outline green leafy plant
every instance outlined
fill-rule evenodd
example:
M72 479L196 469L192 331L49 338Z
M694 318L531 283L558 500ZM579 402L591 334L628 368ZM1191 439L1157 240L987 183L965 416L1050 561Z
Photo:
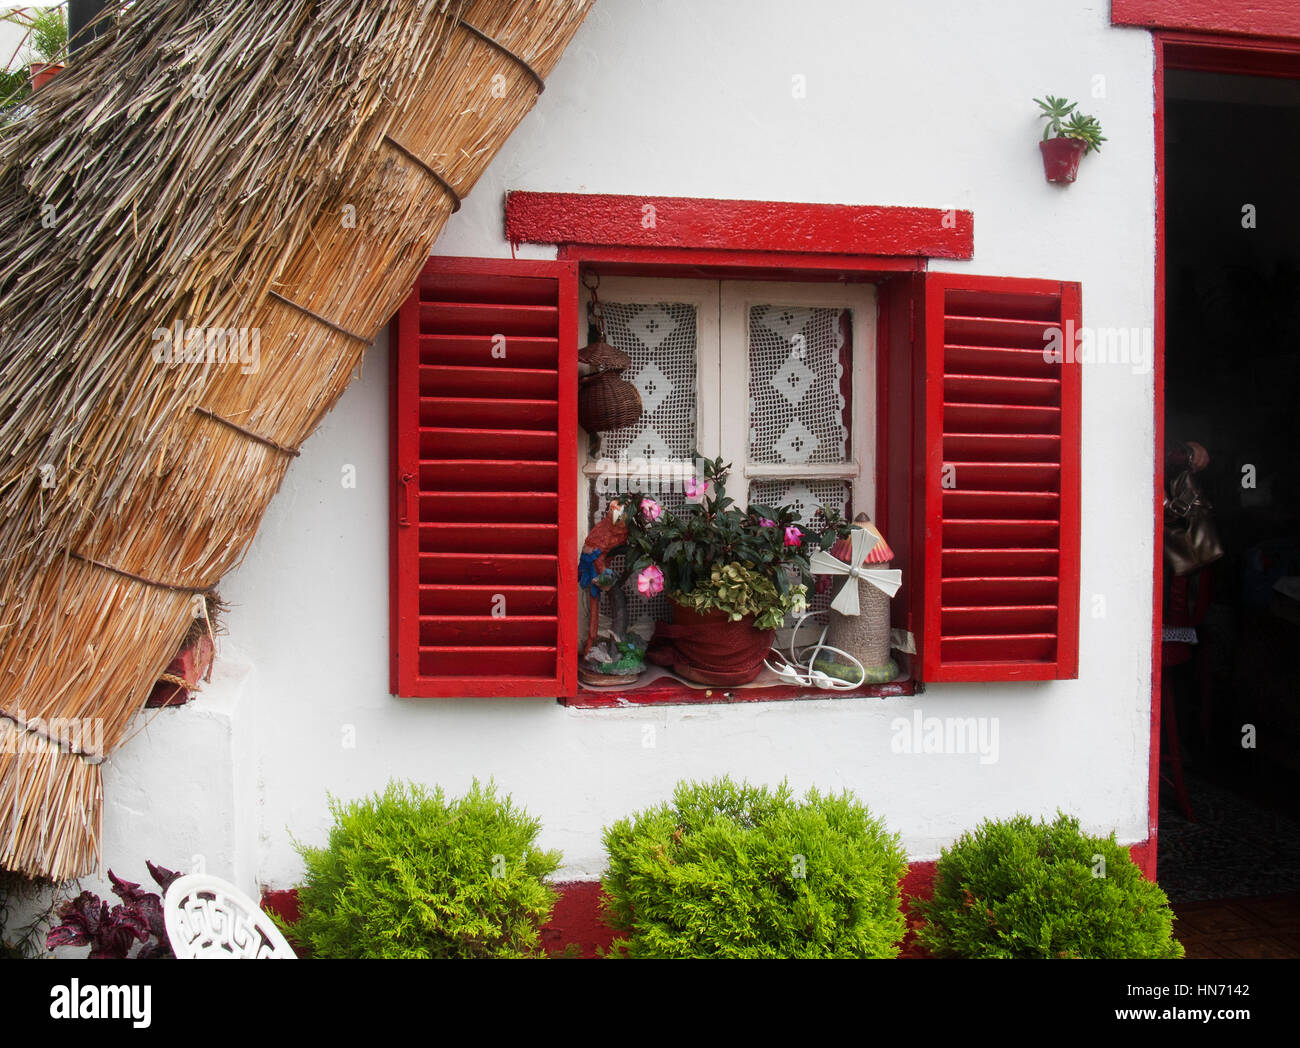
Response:
M808 558L815 549L827 549L838 538L849 534L850 528L833 509L818 509L819 530L815 532L800 524L794 508L753 504L743 512L726 493L725 482L731 466L720 459L703 460L704 478L691 478L686 492L700 503L677 515L662 509L658 503L635 492L614 496L629 508L627 547L630 553L626 575L638 573L638 587L645 596L664 591L677 603L700 612L720 610L735 622L752 614L757 629L775 629L790 614L806 610L807 586L813 582Z
M855 958L896 956L906 929L900 905L899 882L907 868L900 842L849 791L837 796L810 790L800 803L784 783L774 791L725 778L707 783L678 783L672 804L662 804L618 821L603 831L609 866L603 879L609 923L630 935L616 947L632 958Z
M1073 113L1062 128L1064 136L1082 140L1089 146L1086 151L1100 151L1100 144L1107 139L1101 134L1101 125L1095 116L1078 113Z
M1039 116L1047 121L1042 140L1046 141L1051 138L1064 137L1074 138L1084 141L1087 147L1085 152L1100 151L1101 143L1107 140L1101 133L1101 126L1096 117L1078 112L1076 103L1047 94L1045 99L1033 99L1043 111Z
M65 61L67 56L68 30L66 6L35 9L20 7L0 14L0 21L20 27L24 33L14 54L22 52L23 56L18 67L0 70L0 113L26 99L30 94L31 65L35 63L57 63Z
M50 63L63 61L67 58L68 28L66 6L39 9L33 13L30 25L30 46L37 60Z
M1051 825L1022 815L1000 821L987 820L943 852L936 869L934 898L915 906L926 922L917 937L936 956L974 958L1179 958L1183 947L1172 936L1173 914L1163 890L1146 879L1114 837L1098 838L1082 834L1077 819L1059 813Z
M510 958L539 956L540 928L549 918L558 895L545 881L560 865L560 853L536 848L540 824L506 797L499 800L492 782L485 787L476 780L466 796L448 799L440 787L431 793L417 784L390 783L384 793L345 804L330 798L335 822L325 849L296 845L306 864L307 882L298 889L300 919L288 930L318 958Z

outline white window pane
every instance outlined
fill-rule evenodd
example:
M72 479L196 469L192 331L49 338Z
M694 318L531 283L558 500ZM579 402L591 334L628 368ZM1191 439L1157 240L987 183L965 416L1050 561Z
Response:
M767 464L841 463L849 459L849 433L845 417L844 366L852 346L851 315L846 309L768 305L750 306L748 319L749 391L750 405L749 462Z
M643 405L643 416L633 425L601 433L597 457L616 459L688 459L696 444L697 308L689 303L621 303L602 300L606 341L628 354L633 363L622 376L638 387Z

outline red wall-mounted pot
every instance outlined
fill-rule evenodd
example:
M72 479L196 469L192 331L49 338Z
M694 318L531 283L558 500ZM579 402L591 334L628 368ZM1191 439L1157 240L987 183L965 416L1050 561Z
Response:
M1050 182L1059 183L1073 183L1076 179L1079 163L1087 148L1087 143L1081 139L1069 137L1057 137L1041 141L1039 145L1043 158L1046 179Z

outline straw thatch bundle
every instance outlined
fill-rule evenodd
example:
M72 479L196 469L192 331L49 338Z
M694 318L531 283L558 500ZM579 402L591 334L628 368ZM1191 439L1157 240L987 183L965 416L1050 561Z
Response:
M0 753L0 865L62 879L91 869L99 855L99 762L119 745L212 586L242 557L297 448L337 400L371 340L408 291L443 224L528 109L588 9L573 0L323 0L268 6L249 0L142 0L37 97L33 111L0 146L0 326L0 540L4 558L0 595L0 725L24 740L21 753ZM102 745L71 744L60 727L85 720L102 724ZM167 362L184 348L200 349L201 362ZM55 223L41 225L46 203L54 206Z

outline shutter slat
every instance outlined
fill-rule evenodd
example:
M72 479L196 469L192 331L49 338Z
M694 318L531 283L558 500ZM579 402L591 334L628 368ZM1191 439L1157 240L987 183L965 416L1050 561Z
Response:
M941 438L946 461L993 461L1060 462L1060 437L1056 434L1034 434L1016 433L1000 434L978 433L944 433Z
M945 463L953 468L953 478L961 491L967 488L996 491L1054 491L1059 481L1059 462L978 462L954 461L950 459Z
M478 524L466 524L462 522L420 523L420 549L424 552L488 552L550 554L557 548L558 526L554 524L508 522L488 528Z
M1009 347L973 345L948 345L946 349L946 366L950 372L982 374L994 377L1006 376L1052 378L1055 366L1045 359L1041 347L1032 349Z
M419 553L418 562L419 582L423 584L482 584L494 582L524 584L540 584L555 585L557 576L557 555L520 554L436 553Z
M558 622L556 616L529 616L516 614L503 616L422 616L420 620L420 633L422 645L445 646L486 647L544 645L555 639Z
M557 467L554 462L506 461L471 459L451 459L447 460L422 460L419 465L419 476L422 489L443 491L474 490L485 487L501 492L526 492L539 490L554 489L557 483Z
M554 686L554 668L558 653L554 646L421 646L418 650L420 677L432 681L441 680L451 685L454 681L459 688L458 694L472 694L475 680L493 685L501 681L506 686L502 689L492 688L490 692L498 694L543 694Z
M987 663L997 665L1015 661L1038 662L1049 662L1054 660L1057 643L1056 634L1034 634L1022 636L972 636L944 637L941 643L942 657L947 661L955 663Z
M1077 284L931 273L926 279L924 328L926 485L924 503L924 553L922 663L926 680L1050 679L1077 675L1079 379L1077 366L1056 364L1043 355L1070 320L1079 329Z
M1059 561L1059 551L1054 548L1036 549L944 549L942 555L942 568L947 577L968 577L979 574L987 575L997 571L1012 571L1020 575L1031 576L1057 575Z
M556 334L559 311L556 305L526 305L506 303L422 302L420 306L420 318L421 332L425 334L524 335L531 336Z
M958 520L946 522L942 534L944 543L950 543L955 548L1011 549L1029 547L1058 547L1059 522L1055 520L983 520Z
M1055 434L1059 432L1060 408L1004 404L977 404L952 402L943 404L944 426L954 431L972 431L990 434Z
M1051 329L1043 321L1025 320L997 317L980 317L948 316L945 328L945 341L956 344L1029 349L1037 350L1041 360L1043 348L1048 344L1044 332Z
M971 606L943 607L941 617L945 637L952 637L980 633L988 635L1013 635L1029 633L1044 633L1054 630L1058 612L1054 605L1012 605L1008 606Z
M1056 576L1030 577L956 577L943 580L941 598L945 606L1009 606L1040 605L1054 601L1059 580Z
M406 696L570 696L576 694L577 607L576 436L577 271L575 263L432 258L395 323L396 343L394 523L395 675L397 693Z
M557 588L552 586L488 585L463 585L452 587L433 585L420 585L418 610L421 618L442 615L491 615L494 609L504 606L507 613L526 615L555 615L557 607Z
M558 430L560 417L557 400L510 399L484 396L477 398L422 397L419 403L420 425L429 428L459 427L471 430L512 428Z
M557 341L554 337L536 336L513 336L503 344L492 334L430 334L419 336L419 362L453 366L491 367L546 368L553 367L557 357Z
M1011 520L1021 519L1036 520L1056 516L1059 496L1056 492L1028 491L980 491L948 490L943 493L942 510L946 521L995 517Z
M425 364L420 367L421 395L432 397L478 397L486 390L491 390L504 398L555 400L558 388L558 372L553 369Z
M1048 406L1056 406L1059 402L1060 383L1057 377L1049 378L968 374L946 374L944 382L946 400L958 402Z
M488 524L506 523L515 521L529 523L549 523L558 521L559 506L556 494L543 492L491 492L468 490L464 491L422 491L419 500L419 514L422 521Z
M476 459L557 461L558 435L555 431L539 430L507 430L487 429L475 430L422 427L420 433L420 459L448 459L455 458Z

